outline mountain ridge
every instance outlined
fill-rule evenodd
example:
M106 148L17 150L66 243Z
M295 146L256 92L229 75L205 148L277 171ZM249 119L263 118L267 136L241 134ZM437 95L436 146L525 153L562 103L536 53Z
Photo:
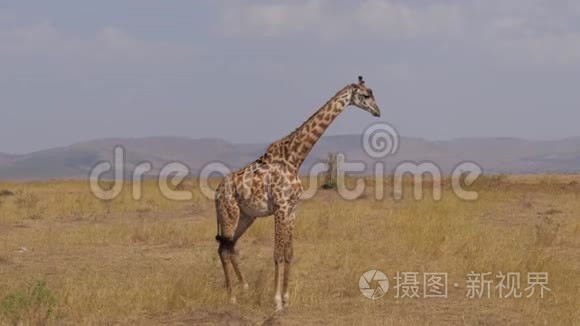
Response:
M347 162L356 161L365 163L368 174L376 162L383 162L388 174L402 161L421 162L434 162L445 175L462 161L473 161L478 163L486 173L576 173L580 171L580 137L570 137L558 140L532 140L510 137L473 137L431 141L423 138L415 137L400 137L398 153L376 161L364 152L360 135L345 134L322 137L306 160L301 173L305 174L312 165L324 160L328 152L339 152L344 154ZM209 162L221 162L232 169L240 167L260 156L267 147L268 143L236 143L213 137L195 139L186 137L172 136L155 136L126 138L116 137L95 139L23 154L0 153L0 180L26 180L62 178L86 178L94 165L101 161L112 161L114 148L120 146L124 147L128 171L141 162L150 162L153 166L152 174L157 174L162 166L170 162L180 162L188 166L192 175L197 175L202 167Z

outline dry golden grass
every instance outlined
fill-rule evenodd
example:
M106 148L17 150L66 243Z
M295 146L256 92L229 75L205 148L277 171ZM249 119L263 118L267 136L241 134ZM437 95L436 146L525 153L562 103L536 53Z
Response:
M86 182L60 181L41 183L0 183L0 322L4 324L102 324L106 323L135 324L182 323L191 324L277 324L486 324L580 324L580 210L578 178L573 176L507 176L482 178L472 188L480 192L479 199L470 203L454 197L445 179L441 201L427 199L415 202L409 192L401 202L389 198L377 201L371 191L353 201L342 200L334 191L321 191L313 198L300 204L295 233L295 260L291 285L290 311L273 317L273 263L272 254L273 222L271 218L259 219L240 241L242 268L251 286L247 294L238 289L238 306L228 305L214 239L216 228L213 203L202 197L194 181L183 186L194 193L194 201L178 202L165 199L151 182L145 182L142 200L133 201L128 184L120 197L110 202L100 201L91 195ZM393 286L395 272L448 272L449 294L447 299L396 299L392 287L382 299L368 300L359 293L358 281L362 273L372 268L386 272ZM524 286L526 272L548 272L550 292L543 298L500 299L492 292L492 298L466 298L466 274L472 272L521 272ZM366 179L369 189L377 182L390 185L390 179Z

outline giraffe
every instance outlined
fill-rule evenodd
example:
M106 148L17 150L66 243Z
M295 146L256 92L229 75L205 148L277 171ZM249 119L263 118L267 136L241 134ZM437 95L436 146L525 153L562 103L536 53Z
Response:
M274 245L275 291L274 301L277 311L288 308L289 300L288 288L293 251L292 239L296 208L303 189L298 174L299 169L309 152L327 128L344 109L350 105L363 109L376 117L380 117L380 112L371 89L366 86L362 76L358 76L358 83L352 83L342 88L316 112L299 127L287 136L269 145L265 153L252 163L225 176L216 189L215 201L218 229L216 239L219 243L218 253L223 267L227 292L231 303L236 303L230 276L230 264L245 291L249 288L239 268L239 253L235 246L238 240L257 218L274 215L275 241Z

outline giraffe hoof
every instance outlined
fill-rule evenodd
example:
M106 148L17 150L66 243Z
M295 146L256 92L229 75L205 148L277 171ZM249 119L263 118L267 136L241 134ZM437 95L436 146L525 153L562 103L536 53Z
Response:
M230 303L234 305L237 304L236 298L235 297L231 297L230 299Z
M274 302L276 307L275 312L279 312L284 310L283 309L282 298L278 295L276 296L275 297Z
M243 284L243 289L244 291L248 291L249 289L249 285L246 283Z
M282 302L283 309L288 309L289 305L289 297L288 293L287 293L283 295Z

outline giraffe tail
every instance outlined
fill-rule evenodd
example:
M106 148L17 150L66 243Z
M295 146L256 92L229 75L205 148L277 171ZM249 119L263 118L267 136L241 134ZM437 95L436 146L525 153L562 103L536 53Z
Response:
M219 243L228 241L230 240L226 238L218 234L218 235L215 236L216 241L221 242Z
M233 247L234 243L234 241L233 240L223 236L220 233L220 225L218 220L217 227L217 234L215 237L216 241L217 241L222 245L226 247Z
M215 237L216 241L220 242L221 244L223 237L219 234L221 233L220 231L221 227L220 229L219 217L216 221L217 221L217 235Z
M215 238L220 244L220 246L222 246L226 248L233 248L235 244L233 240L226 237L222 236L218 234Z

